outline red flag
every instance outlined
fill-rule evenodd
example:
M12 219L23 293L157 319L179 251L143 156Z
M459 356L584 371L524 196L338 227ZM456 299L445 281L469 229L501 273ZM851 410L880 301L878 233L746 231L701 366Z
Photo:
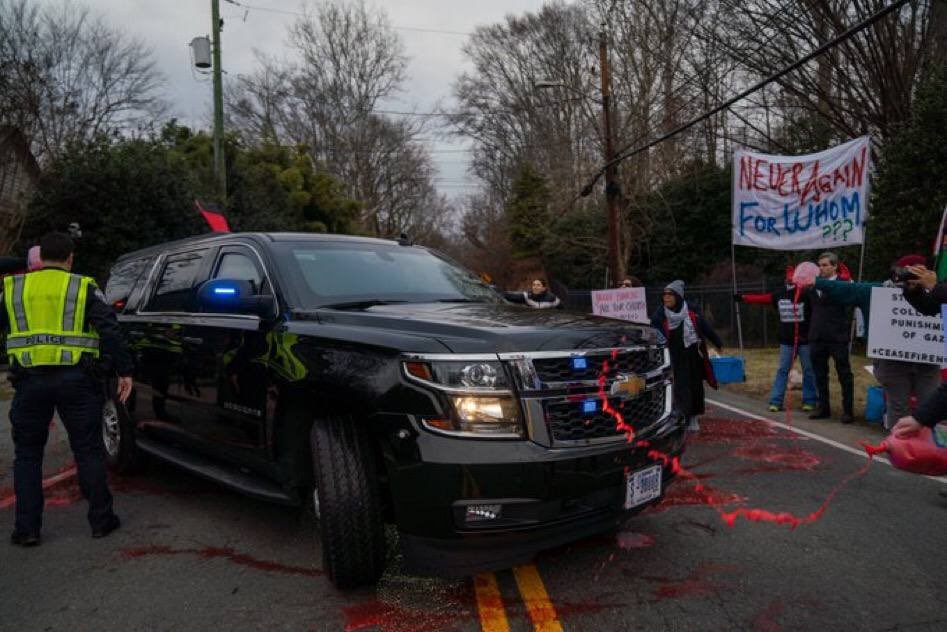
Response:
M202 206L198 200L195 200L195 205L206 221L213 232L231 232L225 216L221 213L214 210L208 210Z

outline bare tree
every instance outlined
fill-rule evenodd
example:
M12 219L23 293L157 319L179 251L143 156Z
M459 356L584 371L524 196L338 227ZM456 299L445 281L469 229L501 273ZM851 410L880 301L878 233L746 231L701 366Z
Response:
M41 8L28 0L0 0L0 122L16 126L32 139L35 153L42 159L53 158L71 143L85 141L99 134L115 132L152 119L161 111L163 105L156 95L162 80L156 69L150 50L141 42L108 25L103 17L67 0Z
M601 155L598 111L595 101L595 77L589 70L595 65L594 34L581 7L550 3L534 14L507 17L505 22L477 29L463 49L475 70L460 75L453 90L460 107L450 119L457 133L476 142L471 170L502 198L509 194L512 174L520 164L527 161L541 166L551 183L554 197L566 196L566 191L575 191L585 166L596 155ZM562 84L566 88L537 92L536 83L546 80Z
M614 140L617 147L631 147L675 126L724 89L729 77L725 67L706 70L707 62L717 62L717 50L701 48L697 28L712 10L709 0L614 1L590 0L576 4L549 3L534 14L507 17L504 22L478 29L463 50L475 69L460 76L453 89L461 107L451 119L457 134L476 141L472 170L502 199L509 195L510 177L521 162L532 162L547 176L556 214L599 207L602 195L598 192L587 198L576 198L576 194L604 161L598 51L599 32L603 29L608 40L613 89L612 102ZM620 177L623 193L623 248L626 254L649 235L652 220L634 200L680 172L689 157L705 152L715 161L719 152L715 140L726 120L722 117L705 125L704 152L695 151L691 137L687 135L621 166ZM565 87L538 94L533 87L538 80L550 80Z
M779 80L781 108L788 124L803 117L826 124L826 134L811 139L817 145L836 139L871 133L881 141L888 137L895 125L909 114L917 80L935 48L932 44L931 1L913 0L898 11L841 43L815 61ZM736 1L721 2L721 10L727 14L730 25L724 42L731 58L753 79L770 75L886 6L886 0L805 0L789 3L778 0Z
M259 69L251 75L238 77L227 89L231 123L250 137L305 146L313 160L342 181L348 195L363 202L362 226L373 234L389 237L406 230L414 236L436 233L447 219L444 201L437 195L433 185L435 170L429 156L418 140L427 127L423 118L389 118L375 111L381 101L394 97L404 84L407 61L402 45L383 11L370 9L361 0L353 3L331 2L319 6L291 25L287 39L294 56L284 61L258 54Z

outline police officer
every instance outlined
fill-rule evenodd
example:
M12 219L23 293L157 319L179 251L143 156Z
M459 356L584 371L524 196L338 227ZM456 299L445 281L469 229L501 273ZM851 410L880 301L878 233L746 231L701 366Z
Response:
M52 232L40 239L40 255L44 269L3 279L3 308L0 312L0 328L6 335L6 345L15 393L10 414L15 449L14 484L16 499L15 527L10 540L15 545L32 546L39 545L44 501L42 486L42 460L51 418L57 410L67 431L76 462L80 488L89 505L88 516L94 538L104 537L120 526L120 521L113 511L111 494L108 487L101 421L104 392L93 374L95 361L101 354L111 356L118 376L118 399L124 403L132 389L132 361L122 338L116 317L93 279L69 273L73 263L74 243L67 234Z

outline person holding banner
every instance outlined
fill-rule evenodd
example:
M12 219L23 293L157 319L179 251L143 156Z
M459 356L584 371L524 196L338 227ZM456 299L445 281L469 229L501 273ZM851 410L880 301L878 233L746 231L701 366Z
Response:
M913 392L919 401L926 399L935 391L940 382L940 368L937 364L877 358L873 362L874 375L885 391L887 406L885 429L890 431L895 421L910 414L910 397ZM866 331L870 325L872 288L900 286L909 303L924 291L916 276L907 271L909 267L924 264L925 260L922 255L904 255L892 265L891 280L883 284L875 282L844 282L822 278L816 279L814 286L817 291L824 293L831 302L842 305L858 307L866 317Z
M689 430L695 432L699 430L698 416L705 412L703 381L707 381L712 388L717 387L706 346L707 339L720 350L723 346L721 339L696 308L688 305L684 298L684 282L676 279L666 286L662 295L663 306L652 314L652 326L664 335L670 353L674 379L673 389L674 407L689 420Z
M782 410L790 370L797 355L803 369L803 382L802 411L807 412L813 411L819 402L814 370L812 366L808 341L809 326L811 321L811 305L809 291L802 291L796 303L796 286L792 280L794 268L790 265L786 271L785 287L775 292L760 294L734 294L734 301L752 304L772 305L776 310L780 319L780 329L779 333L780 349L779 363L769 397L769 412L777 412Z

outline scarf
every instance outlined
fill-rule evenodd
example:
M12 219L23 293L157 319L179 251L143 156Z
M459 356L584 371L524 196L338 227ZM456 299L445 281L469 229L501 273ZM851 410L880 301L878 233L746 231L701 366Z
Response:
M689 347L699 342L699 338L690 317L690 312L686 302L681 299L681 304L680 309L676 312L666 307L664 309L668 324L670 330L675 330L683 324L683 341L685 347Z

